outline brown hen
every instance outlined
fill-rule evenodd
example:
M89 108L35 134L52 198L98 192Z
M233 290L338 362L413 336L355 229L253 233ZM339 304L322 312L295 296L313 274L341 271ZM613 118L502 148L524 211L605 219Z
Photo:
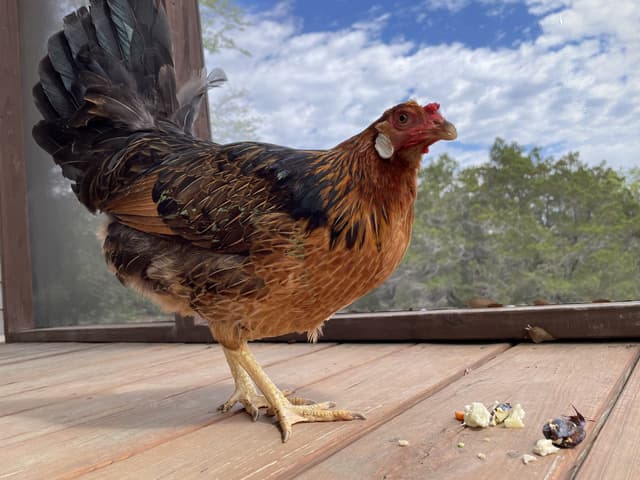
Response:
M457 138L455 128L439 114L437 103L422 107L412 100L391 108L359 134L328 150L298 150L267 144L248 142L222 145L194 138L190 131L205 90L226 80L219 69L207 78L195 78L176 93L170 38L165 12L152 0L91 0L90 9L82 8L64 19L64 29L49 39L48 54L39 65L40 81L34 88L35 101L44 119L34 127L34 137L62 168L79 200L92 212L100 211L109 215L104 231L104 253L108 264L120 281L152 299L167 310L206 319L216 340L222 345L237 388L221 409L226 411L239 401L255 420L261 407L268 407L277 415L285 442L294 423L364 418L360 414L331 409L331 403L306 405L298 399L288 399L269 379L248 350L247 341L295 332L305 332L315 340L325 319L384 281L400 263L410 241L418 171L423 153L437 140Z

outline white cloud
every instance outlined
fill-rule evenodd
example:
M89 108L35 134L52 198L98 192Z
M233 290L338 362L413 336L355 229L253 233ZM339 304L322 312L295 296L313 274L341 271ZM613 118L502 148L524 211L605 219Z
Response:
M622 0L613 8L604 6L603 0L526 0L532 12L540 15L541 37L509 49L469 48L460 44L419 46L404 40L383 43L378 32L388 17L381 15L369 23L360 23L339 31L303 33L300 19L293 18L287 5L251 16L252 26L233 35L238 45L250 51L251 58L229 50L208 58L206 63L224 67L233 86L250 92L245 107L255 116L263 119L257 131L260 140L297 147L318 148L331 147L366 127L386 109L410 96L422 102L439 101L443 114L458 126L460 143L439 144L432 149L431 155L446 151L462 162L483 161L495 137L545 147L554 154L579 150L583 159L595 163L604 159L616 166L629 166L639 152L640 110L640 58L639 35L635 30L640 22L640 13L635 0ZM437 0L440 4L459 5L458 1Z

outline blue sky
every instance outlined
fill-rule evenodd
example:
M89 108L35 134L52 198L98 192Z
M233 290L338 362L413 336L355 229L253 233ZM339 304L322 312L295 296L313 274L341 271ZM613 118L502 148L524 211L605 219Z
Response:
M496 137L542 147L545 154L558 156L569 151L579 151L584 161L594 164L604 160L620 169L639 165L640 130L640 1L620 0L613 9L607 0L395 0L372 2L349 0L304 1L236 0L244 10L250 26L230 33L238 45L252 53L250 57L230 50L207 56L207 66L221 66L228 72L229 85L212 94L212 105L229 118L251 118L255 129L219 132L223 140L239 140L249 135L255 139L298 147L327 148L363 129L389 107L410 97L422 102L439 101L444 115L459 127L459 141L434 145L428 158L446 151L463 164L486 161L489 147Z
M479 2L460 3L459 8L452 4L453 10L446 5L428 7L416 1L403 0L375 3L359 0L331 0L322 2L300 1L290 3L290 13L301 20L302 32L317 32L344 29L358 22L368 22L387 12L393 12L380 32L383 41L391 42L399 38L413 39L420 43L434 44L460 42L473 48L487 46L498 47L509 47L526 39L532 39L541 33L537 21L537 16L531 14L524 3L510 3L488 6ZM274 8L279 2L268 0L244 0L237 3L245 9L251 11L264 11Z

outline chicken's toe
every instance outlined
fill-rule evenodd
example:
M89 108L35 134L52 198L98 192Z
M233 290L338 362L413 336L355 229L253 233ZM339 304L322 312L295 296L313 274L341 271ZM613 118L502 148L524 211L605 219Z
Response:
M236 389L229 399L223 404L218 407L218 410L224 413L229 411L237 403L242 404L246 412L251 416L255 422L259 416L259 409L269 407L269 406L264 396L258 394L253 386L249 388L243 387L236 387Z
M282 438L283 442L287 442L290 437L293 425L297 423L310 422L347 421L356 419L360 419L364 420L366 418L363 414L346 410L329 410L336 405L332 402L326 402L308 405L294 405L288 402L284 403L275 407L282 434Z

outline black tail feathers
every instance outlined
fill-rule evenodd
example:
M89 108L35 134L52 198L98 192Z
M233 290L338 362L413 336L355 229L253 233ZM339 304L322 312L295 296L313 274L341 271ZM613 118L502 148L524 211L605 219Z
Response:
M39 64L40 81L33 89L35 103L44 119L34 127L33 134L38 144L53 156L55 161L62 167L64 176L75 182L74 190L82 202L90 209L94 209L89 199L82 198L80 185L91 172L97 170L95 154L96 142L119 137L126 138L127 133L154 128L158 120L170 121L189 135L206 89L220 84L227 80L223 72L217 68L206 78L199 76L188 82L177 92L172 52L171 35L165 11L158 0L90 0L89 8L83 7L64 18L64 29L51 37L48 42L47 55Z

